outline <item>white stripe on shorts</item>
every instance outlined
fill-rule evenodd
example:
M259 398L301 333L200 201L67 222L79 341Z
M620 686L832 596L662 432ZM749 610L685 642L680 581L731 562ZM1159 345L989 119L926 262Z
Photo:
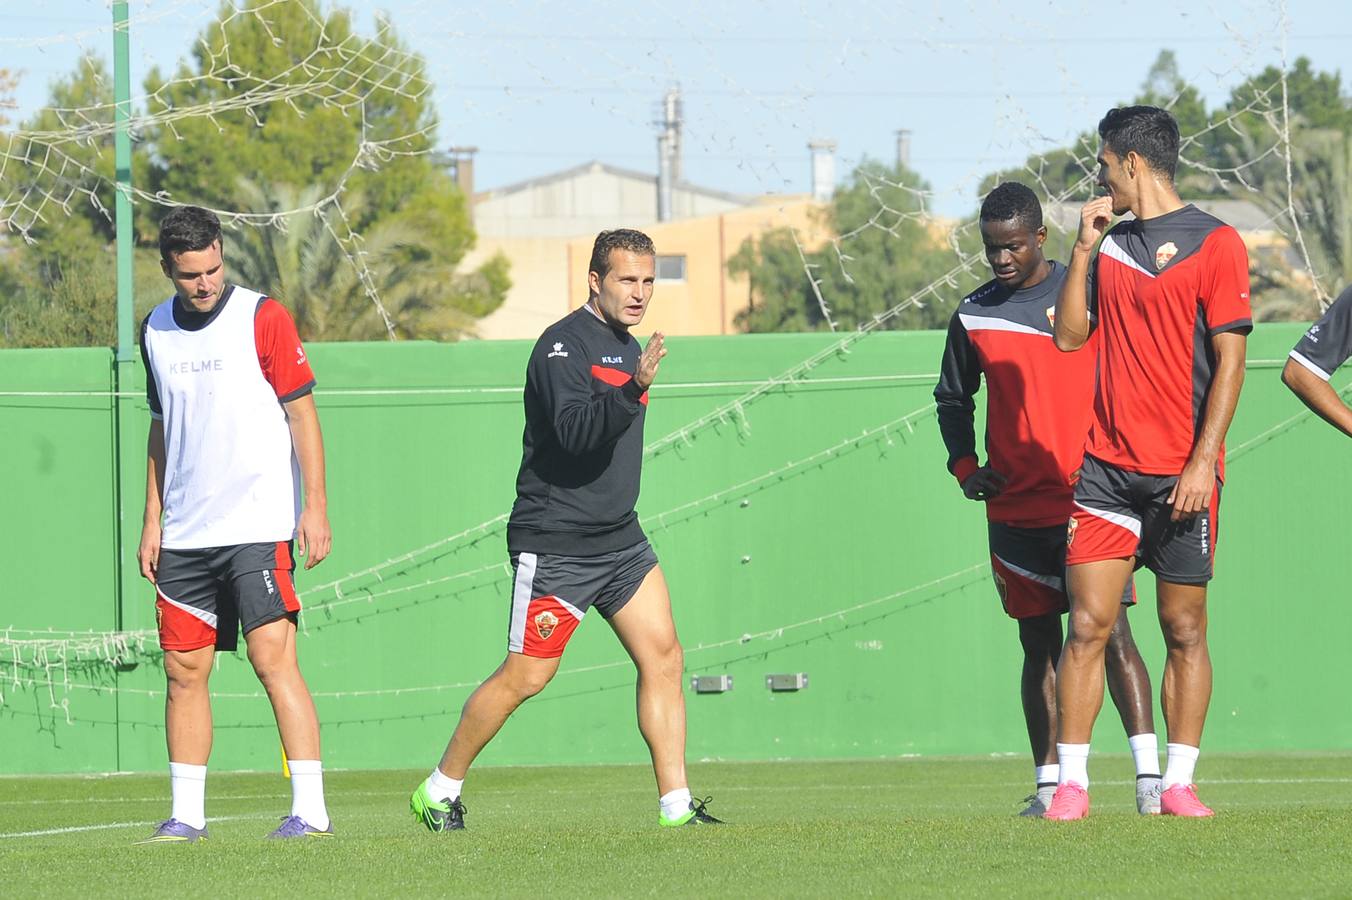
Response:
M204 611L168 597L157 587L156 592L161 599L173 606L198 619L213 629L218 628L218 619L217 614Z
M1092 508L1076 501L1075 506L1094 516L1109 522L1129 531L1139 539L1141 535L1141 522L1135 518L1119 513Z
M1013 564L996 554L992 554L1000 563L1014 573L1058 591L1064 592L1063 578L1037 573Z
M533 585L538 559L536 553L522 552L518 556L513 592L512 611L509 635L509 651L520 653L524 652L524 636L529 605L533 597Z

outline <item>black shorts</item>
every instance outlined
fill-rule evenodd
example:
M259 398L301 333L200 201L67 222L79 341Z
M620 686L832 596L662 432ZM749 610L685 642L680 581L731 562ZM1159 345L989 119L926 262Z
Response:
M156 613L161 647L166 650L194 650L213 645L217 650L232 651L238 646L238 634L287 616L294 619L301 608L292 577L294 562L291 542L271 542L198 549L161 549L156 574Z
M1068 612L1069 606L1065 577L1067 529L1060 525L1027 528L991 521L988 528L993 577L1006 613L1012 618L1023 619ZM1133 583L1129 580L1122 597L1122 605L1133 605L1136 601Z
M582 557L521 552L510 555L514 576L508 647L509 651L537 658L553 658L561 656L567 643L588 609L594 607L608 620L619 612L636 593L648 573L659 564L650 544L645 540L624 549L595 556Z
M1072 565L1108 559L1136 557L1136 567L1146 566L1164 581L1182 584L1205 584L1213 578L1215 549L1218 536L1218 515L1222 485L1218 478L1207 506L1193 518L1171 522L1172 506L1166 502L1179 477L1136 473L1086 455L1074 494L1075 506L1070 523L1067 563Z

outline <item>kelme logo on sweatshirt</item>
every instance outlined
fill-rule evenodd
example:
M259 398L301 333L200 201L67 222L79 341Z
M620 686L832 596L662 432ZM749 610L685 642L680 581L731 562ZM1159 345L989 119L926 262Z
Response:
M548 354L547 358L562 357L568 357L568 352L563 350L563 344L560 342L555 342L552 351Z

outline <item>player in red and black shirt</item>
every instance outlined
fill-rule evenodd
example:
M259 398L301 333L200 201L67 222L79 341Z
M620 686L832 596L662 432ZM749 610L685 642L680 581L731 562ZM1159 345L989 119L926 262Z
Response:
M1102 703L1103 651L1116 614L1116 602L1135 565L1144 565L1156 573L1159 616L1168 652L1161 696L1170 741L1160 811L1171 815L1210 816L1191 785L1213 680L1206 640L1206 586L1212 575L1225 438L1242 386L1247 332L1251 330L1247 252L1236 230L1181 200L1173 183L1180 141L1177 124L1166 110L1140 106L1110 110L1100 123L1099 184L1108 193L1085 204L1068 274L1057 302L1055 333L1058 348L1082 352L1094 328L1098 333L1098 382L1085 460L1076 488L1068 542L1068 577L1072 606L1071 632L1058 671L1060 785L1046 817L1073 820L1089 814L1087 760L1093 722ZM1109 229L1112 217L1131 212L1135 217Z
M1352 356L1352 285L1345 289L1324 314L1302 337L1290 354L1282 375L1283 382L1315 413L1348 436L1352 436L1352 412L1329 382L1334 372Z
M1070 608L1064 586L1067 521L1072 509L1072 481L1081 464L1093 399L1095 363L1090 353L1064 354L1054 346L1052 316L1066 268L1042 255L1046 232L1038 197L1025 185L1009 182L997 186L983 201L979 221L987 259L996 277L965 298L952 317L935 395L941 432L949 454L949 468L967 498L986 502L992 572L1005 612L1017 621L1024 654L1021 681L1023 708L1035 766L1035 792L1022 816L1042 816L1057 785L1055 667L1063 645L1061 615ZM1129 584L1107 647L1108 681L1136 760L1138 809L1143 813L1158 812L1160 777L1148 672L1131 635L1125 608L1135 600ZM985 434L987 464L981 465L976 454L974 400L984 374L988 395Z

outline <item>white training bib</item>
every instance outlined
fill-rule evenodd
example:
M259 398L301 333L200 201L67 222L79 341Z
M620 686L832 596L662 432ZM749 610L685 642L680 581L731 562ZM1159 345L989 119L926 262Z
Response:
M255 312L264 295L234 286L221 302L225 304L216 317L200 331L183 330L173 319L174 297L152 310L143 336L163 415L166 456L163 490L163 548L193 549L293 539L300 509L299 470L284 409L261 369L255 338Z

